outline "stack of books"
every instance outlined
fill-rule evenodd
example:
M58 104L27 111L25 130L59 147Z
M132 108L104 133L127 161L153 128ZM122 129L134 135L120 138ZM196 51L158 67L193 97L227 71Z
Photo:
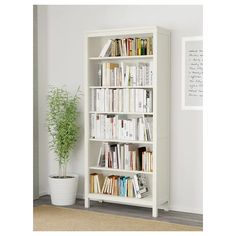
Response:
M153 74L153 67L151 62L147 63L129 64L124 64L124 62L118 63L114 63L105 62L98 64L98 85L101 86L152 86Z
M144 89L93 89L95 88L91 89L91 109L92 111L101 112L131 112L140 113L151 112L153 111L152 104L152 100L153 94L152 90Z
M152 169L153 163L152 152L146 150L146 147L136 147L135 145L131 144L115 144L103 143L100 148L97 164L98 167L111 168L116 169L131 170L136 171L136 170L140 171L153 172L153 167Z
M152 37L149 37L145 38L131 38L113 39L108 39L101 51L99 57L107 57L112 56L110 57L122 56L151 55L153 54L153 43Z
M91 174L90 175L90 192L93 193L101 193L102 188L104 181L104 176L101 174L93 173Z
M113 115L91 114L90 119L91 134L91 138L98 139L110 139L129 140L136 141L134 140L145 141L152 141L152 124L153 120L152 117L126 118L121 118L127 116L123 116Z
M148 187L147 182L145 177L140 174L135 174L132 179L132 177L128 176L120 176L114 175L106 176L105 178L100 174L92 173L94 174L90 174L90 193L97 193L113 195L115 196L130 197L142 198L148 195ZM96 182L92 182L96 179L96 176L102 176L101 179L104 180L103 183L102 190L101 188L97 189L99 187L93 184ZM99 182L100 185L103 182Z

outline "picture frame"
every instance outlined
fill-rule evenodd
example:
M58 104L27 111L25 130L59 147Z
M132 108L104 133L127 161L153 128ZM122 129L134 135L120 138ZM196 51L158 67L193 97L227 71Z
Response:
M202 36L196 36L194 37L183 37L182 40L182 110L203 110L203 40Z

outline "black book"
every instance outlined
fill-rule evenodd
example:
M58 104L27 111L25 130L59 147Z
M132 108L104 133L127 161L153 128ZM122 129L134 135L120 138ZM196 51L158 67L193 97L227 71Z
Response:
M142 153L146 151L146 147L139 147L138 150L138 159L139 163L138 164L139 170L142 170Z

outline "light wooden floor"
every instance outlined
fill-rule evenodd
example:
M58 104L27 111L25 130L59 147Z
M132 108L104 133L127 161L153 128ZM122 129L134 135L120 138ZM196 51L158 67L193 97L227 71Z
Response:
M90 203L90 208L85 210L92 211L120 215L148 219L180 224L203 227L203 215L199 214L188 213L173 211L166 212L163 210L159 210L159 217L155 218L152 217L152 210L148 208L145 208L125 205L109 203L92 201ZM47 196L43 196L36 200L34 200L34 206L45 205L51 205L50 196L46 195ZM84 209L84 199L77 199L76 204L72 206L68 206L68 208L80 209Z

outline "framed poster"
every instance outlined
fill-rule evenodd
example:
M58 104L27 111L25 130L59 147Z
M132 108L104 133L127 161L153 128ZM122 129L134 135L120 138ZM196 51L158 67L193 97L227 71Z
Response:
M203 41L201 36L196 37L186 37L182 38L182 110L202 110L203 102Z

